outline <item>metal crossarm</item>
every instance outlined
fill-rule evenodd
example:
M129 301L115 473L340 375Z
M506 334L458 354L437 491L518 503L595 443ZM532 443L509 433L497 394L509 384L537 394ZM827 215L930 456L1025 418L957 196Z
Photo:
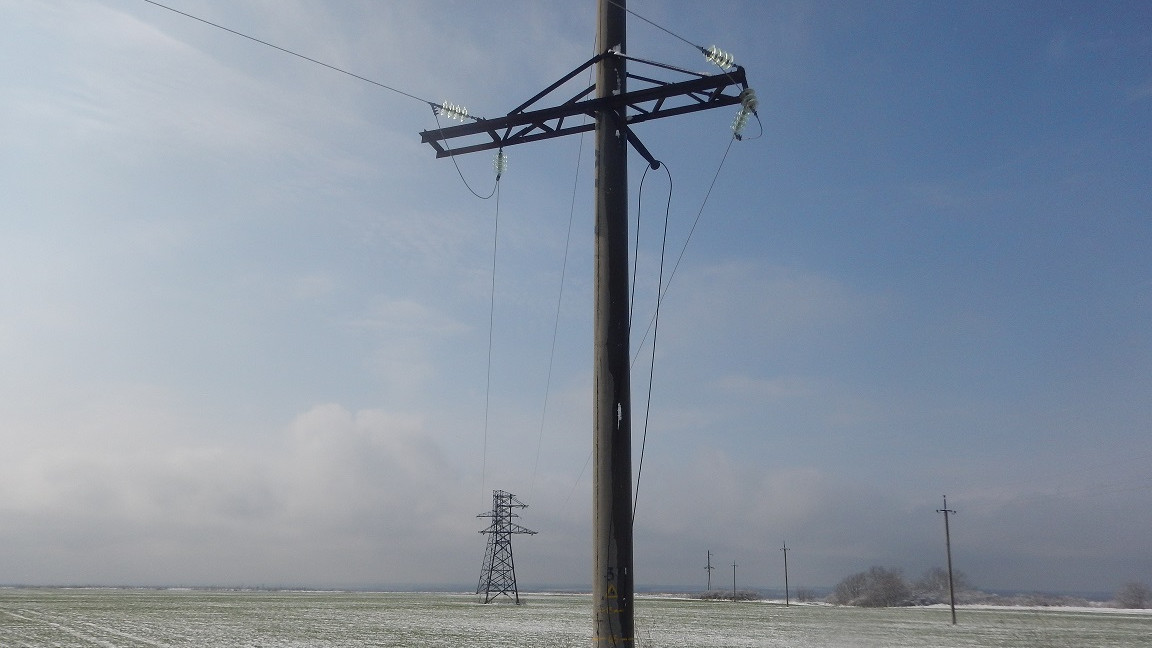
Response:
M713 75L700 75L669 66L632 58L610 52L595 57L571 72L505 116L421 132L421 142L432 145L438 158L499 148L594 130L595 122L565 124L567 118L579 115L594 117L601 111L628 108L627 126L651 120L741 103L739 92L748 87L743 68L739 67L727 72ZM527 109L606 56L621 56L632 62L692 75L691 79L672 83L629 73L627 78L650 85L637 90L601 98L586 98L596 90L594 86L585 89L559 105L533 110ZM453 146L449 141L459 139L461 143ZM633 145L639 142L632 136Z

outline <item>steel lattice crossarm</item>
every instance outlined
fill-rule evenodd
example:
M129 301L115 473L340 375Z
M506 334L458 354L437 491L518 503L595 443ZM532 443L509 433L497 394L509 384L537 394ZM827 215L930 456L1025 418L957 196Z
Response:
M482 534L498 534L505 533L526 534L535 535L538 531L531 530L518 524L501 520L497 518L485 529L478 532ZM490 517L490 514L481 514L476 517Z
M493 519L487 528L478 532L482 534L501 533L535 534L538 533L513 522L512 518L516 518L520 516L512 511L516 508L527 508L528 505L523 503L513 494L500 490L493 490L493 509L489 512L479 513L476 517L480 518L487 517Z
M735 66L732 70L713 75L706 75L609 51L594 57L503 117L488 119L478 118L473 122L421 132L421 141L432 145L438 158L498 148L594 130L595 122L565 123L570 117L585 115L593 118L602 110L628 109L627 125L724 106L741 104L740 92L748 88L743 67ZM529 109L582 72L609 56L620 57L639 64L688 76L687 81L667 82L629 72L626 78L647 84L644 88L600 98L587 98L596 91L594 84L560 104L552 107ZM652 158L628 129L628 140L651 162ZM461 140L459 145L450 145L449 140Z

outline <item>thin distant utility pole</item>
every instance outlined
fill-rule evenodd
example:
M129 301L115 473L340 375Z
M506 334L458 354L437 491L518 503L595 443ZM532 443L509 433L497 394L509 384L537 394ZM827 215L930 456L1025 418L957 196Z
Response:
M733 601L735 601L737 597L736 596L736 570L737 564L735 561L732 563L733 571Z
M707 591L711 591L711 572L716 568L711 565L711 553L708 549L707 556L707 561L706 568L707 574Z
M944 514L946 537L946 542L948 573L948 579L950 599L951 617L952 624L956 626L957 620L956 615L952 561L950 543L950 538L949 515L957 512L948 508L946 495L943 496L944 506L942 509L937 509L936 512Z
M786 606L790 606L789 586L788 577L788 568L787 555L788 549L785 541L781 549L784 553L784 573L786 596Z

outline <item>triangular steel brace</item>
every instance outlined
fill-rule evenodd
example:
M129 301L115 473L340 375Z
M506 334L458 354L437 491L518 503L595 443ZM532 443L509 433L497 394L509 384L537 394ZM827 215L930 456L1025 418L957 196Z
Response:
M639 154L647 160L652 170L657 170L661 167L661 162L655 159L635 134L633 130L626 125L622 126L628 140Z

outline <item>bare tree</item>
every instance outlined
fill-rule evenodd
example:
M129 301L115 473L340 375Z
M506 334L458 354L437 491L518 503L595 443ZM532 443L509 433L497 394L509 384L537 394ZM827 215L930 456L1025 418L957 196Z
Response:
M891 569L875 566L866 571L848 576L837 585L829 600L836 604L870 607L890 607L910 604L911 592L899 569Z
M1139 609L1152 607L1152 590L1146 584L1138 582L1130 582L1122 586L1117 592L1115 596L1116 607L1132 609Z
M836 585L830 598L831 602L843 605L851 605L856 600L860 599L865 593L867 586L867 572L860 572L851 575L843 579Z
M947 602L949 595L949 589L948 572L944 568L936 567L926 571L912 586L914 597L921 603L932 603ZM959 600L961 594L972 589L971 585L963 571L953 571L953 584Z

